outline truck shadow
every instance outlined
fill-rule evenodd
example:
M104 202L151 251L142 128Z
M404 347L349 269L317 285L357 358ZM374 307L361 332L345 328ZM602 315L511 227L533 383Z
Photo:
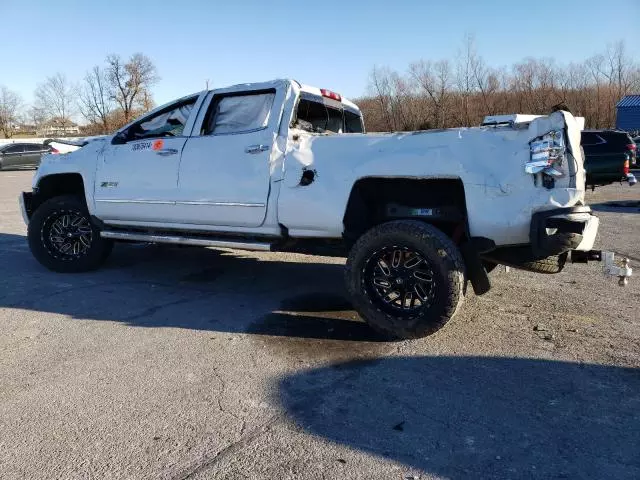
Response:
M164 247L149 245L119 244L106 264L99 271L80 274L59 274L45 270L31 256L24 236L0 234L0 261L4 266L0 282L0 307L33 310L67 315L74 318L115 321L142 327L167 327L274 336L357 341L382 341L353 311L343 289L343 266L340 260L327 259L335 263L327 263L317 257L287 256L285 261L277 254L256 255L234 251L217 251L199 248Z
M635 369L517 358L471 357L396 357L365 361L353 361L296 373L278 382L275 402L281 405L297 426L316 437L404 464L425 473L455 479L498 478L640 478L640 371Z
M593 204L588 205L595 211L605 212L622 213L640 213L640 201L636 200L622 200L620 201L612 201Z

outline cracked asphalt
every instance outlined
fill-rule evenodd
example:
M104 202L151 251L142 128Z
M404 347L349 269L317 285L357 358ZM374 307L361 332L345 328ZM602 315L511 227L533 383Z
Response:
M624 290L613 280L603 278L597 264L568 266L562 274L546 276L500 268L491 275L494 290L479 298L469 292L459 315L435 335L415 342L382 342L351 311L342 287L342 259L126 244L117 246L104 269L87 274L63 275L46 271L30 256L16 199L20 191L29 188L32 172L0 171L0 479L247 479L562 478L640 478L640 280L634 278ZM640 188L614 185L587 194L602 220L599 245L628 255L640 271Z

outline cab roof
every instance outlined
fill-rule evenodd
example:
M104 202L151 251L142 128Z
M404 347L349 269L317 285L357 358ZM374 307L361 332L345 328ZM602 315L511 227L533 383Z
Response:
M303 84L296 82L299 86L301 91L312 95L321 97L323 96L322 89L315 87ZM349 107L350 110L354 110L360 113L360 110L358 106L340 94L341 102L344 106Z
M323 89L303 84L302 83L292 79L275 79L270 81L250 83L238 84L225 87L217 88L211 90L222 93L241 91L247 89L262 89L275 88L285 83L297 85L301 92L315 97L326 98L323 94ZM340 94L340 102L345 107L361 116L361 112L357 105Z

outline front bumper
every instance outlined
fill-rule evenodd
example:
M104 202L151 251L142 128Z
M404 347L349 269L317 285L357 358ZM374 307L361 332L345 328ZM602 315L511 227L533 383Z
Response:
M19 204L24 223L28 225L32 214L33 194L32 192L22 192L19 197Z
M557 255L571 250L588 251L593 248L599 225L599 218L593 214L589 206L575 206L577 207L560 208L533 213L530 230L530 239L534 255L541 258L553 255Z

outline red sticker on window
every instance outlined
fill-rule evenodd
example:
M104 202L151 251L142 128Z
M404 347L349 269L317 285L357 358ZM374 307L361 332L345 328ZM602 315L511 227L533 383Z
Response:
M156 151L162 149L164 145L164 141L160 139L154 141L152 146L152 150Z

